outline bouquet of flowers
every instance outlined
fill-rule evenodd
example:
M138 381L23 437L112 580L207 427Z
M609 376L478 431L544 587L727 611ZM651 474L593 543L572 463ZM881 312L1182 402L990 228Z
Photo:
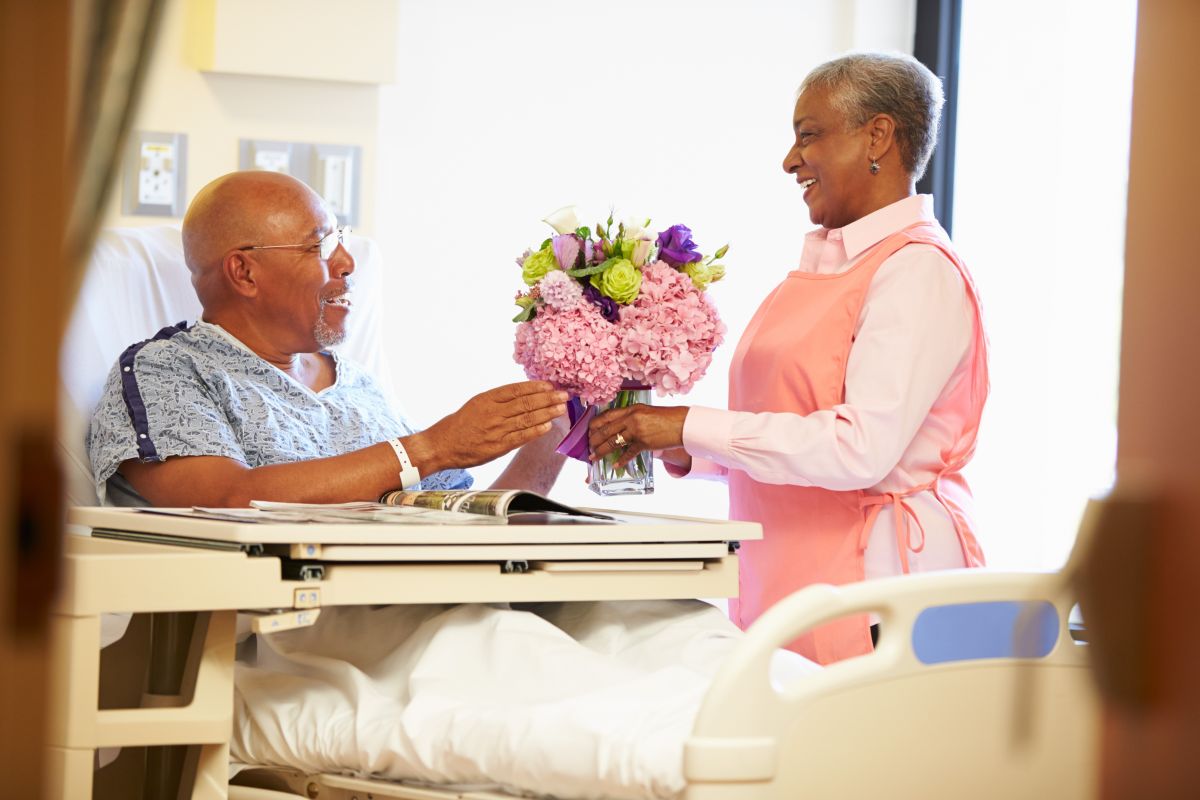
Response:
M723 278L727 244L706 258L698 249L687 226L676 224L654 235L648 231L650 221L629 220L614 227L612 214L593 230L578 223L573 207L557 211L545 220L556 232L535 251L526 251L517 261L528 289L517 294L515 359L530 378L550 381L574 396L571 406L572 431L560 447L560 452L587 460L587 423L602 406L625 406L648 401L650 387L660 396L686 393L708 368L714 349L724 340L725 327L705 293L710 284ZM629 465L628 475L593 474L592 488L601 493L649 493L653 488L650 459L643 454Z

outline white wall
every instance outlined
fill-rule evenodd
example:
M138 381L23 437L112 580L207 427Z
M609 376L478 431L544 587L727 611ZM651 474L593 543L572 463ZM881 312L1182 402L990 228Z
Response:
M394 341L406 343L392 366L413 421L428 424L487 387L524 379L512 356L512 297L522 285L513 259L550 232L539 220L561 205L577 204L591 225L614 205L620 215L651 216L656 225L687 223L706 253L730 241L727 279L711 291L731 332L704 381L681 402L722 407L726 403L728 361L738 337L758 303L798 259L803 233L811 228L799 190L779 166L790 144L793 94L809 68L848 49L911 50L913 2L807 0L609 2L600 6L575 0L531 0L523 2L400 0L400 81L380 93L378 238L391 268L388 294L396 309L388 324ZM724 517L728 506L723 486L660 477L656 496L608 502L628 508ZM572 461L554 490L565 501L606 505L584 488L585 467ZM501 464L475 469L479 484L487 485Z

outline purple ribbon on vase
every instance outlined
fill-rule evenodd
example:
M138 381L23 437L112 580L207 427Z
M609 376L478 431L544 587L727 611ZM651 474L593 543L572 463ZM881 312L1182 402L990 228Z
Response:
M598 407L594 405L585 406L577 396L571 396L567 406L569 420L571 427L568 433L556 449L557 453L587 463L590 450L588 443L588 426L591 420L598 412Z

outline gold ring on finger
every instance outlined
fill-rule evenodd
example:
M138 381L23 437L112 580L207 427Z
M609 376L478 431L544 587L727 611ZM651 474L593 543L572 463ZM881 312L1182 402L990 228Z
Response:
M624 447L627 445L627 441L621 433L618 433L614 438L614 444L618 447Z

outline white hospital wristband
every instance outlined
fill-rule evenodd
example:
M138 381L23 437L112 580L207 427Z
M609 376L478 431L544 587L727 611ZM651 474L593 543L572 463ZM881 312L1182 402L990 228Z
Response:
M422 480L419 471L412 463L399 437L388 441L393 449L401 467L399 475L402 489L406 490L418 484Z

